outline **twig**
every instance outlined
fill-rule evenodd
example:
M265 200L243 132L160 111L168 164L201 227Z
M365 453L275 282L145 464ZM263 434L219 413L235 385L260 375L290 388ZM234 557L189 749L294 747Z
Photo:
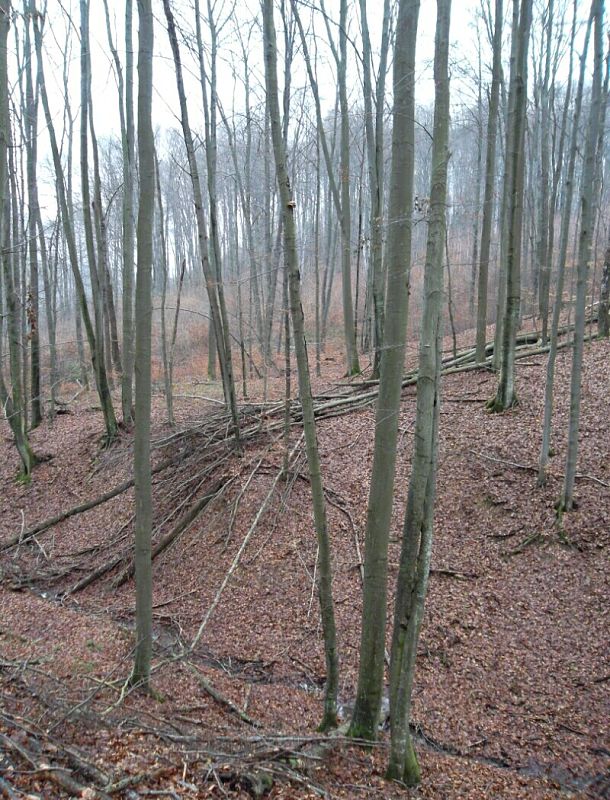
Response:
M284 472L282 467L278 472L265 499L258 511L226 575L201 623L201 624L189 648L189 653L195 648L201 637L231 577L238 565L245 549L267 507ZM302 433L289 456L290 461L299 447L303 438Z
M254 727L258 727L259 723L252 719L246 712L241 710L236 704L212 686L197 667L186 659L183 663L195 677L201 688L217 702L225 707L245 723Z

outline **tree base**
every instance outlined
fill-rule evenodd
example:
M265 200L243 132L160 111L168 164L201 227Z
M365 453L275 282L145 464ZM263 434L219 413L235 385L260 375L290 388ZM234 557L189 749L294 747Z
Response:
M515 394L509 403L505 403L496 395L488 400L485 406L486 410L492 413L502 413L519 405L518 399Z

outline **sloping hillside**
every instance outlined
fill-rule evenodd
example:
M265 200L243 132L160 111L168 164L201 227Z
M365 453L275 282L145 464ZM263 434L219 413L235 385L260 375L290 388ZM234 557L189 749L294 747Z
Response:
M155 464L173 463L155 475L155 519L160 535L171 531L198 498L215 496L154 561L156 643L154 683L158 698L124 692L133 644L133 581L116 586L132 537L133 498L130 489L84 513L74 515L1 554L0 623L0 793L7 797L122 796L211 797L255 795L268 790L271 798L339 797L508 798L610 797L609 683L610 410L608 341L586 346L577 508L557 526L553 505L560 490L568 404L569 357L560 353L551 477L543 490L536 488L545 359L536 355L517 364L520 405L504 415L489 415L483 406L494 390L495 377L486 371L457 374L444 379L438 500L431 583L417 666L414 715L423 768L423 785L411 794L383 780L387 732L372 751L341 741L321 748L315 726L320 719L324 663L314 579L316 548L304 460L296 458L291 479L280 481L256 527L251 526L282 465L283 443L277 432L265 433L265 421L241 454L213 448L205 435L190 430L216 407L190 399L178 400L179 437L164 426L161 401L157 409ZM131 438L126 434L110 451L99 451L100 418L89 399L33 433L35 451L52 457L37 467L30 486L16 483L17 464L5 422L2 428L0 542L58 513L98 496L129 478ZM319 430L334 552L335 593L341 660L341 697L347 715L355 692L361 604L360 566L372 445L374 406L320 422ZM415 388L407 387L404 394L391 566L395 578L411 451ZM206 619L206 625L188 663L178 658ZM329 361L322 386L338 379L338 363ZM100 576L78 591L74 588L97 569Z

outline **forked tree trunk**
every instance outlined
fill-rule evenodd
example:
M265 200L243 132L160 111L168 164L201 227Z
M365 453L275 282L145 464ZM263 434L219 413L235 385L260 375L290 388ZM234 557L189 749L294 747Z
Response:
M376 738L383 691L387 593L388 544L392 510L401 386L403 372L408 308L412 226L414 154L415 53L420 0L401 0L398 15L394 64L394 103L389 208L389 231L387 247L387 287L384 320L384 353L381 363L381 375L376 413L374 455L367 511L360 660L357 696L350 729L350 736L372 740Z
M327 671L323 719L320 728L325 729L334 727L337 721L338 657L332 588L332 573L330 545L313 407L304 325L304 319L300 293L300 277L296 243L295 208L286 162L286 156L282 132L278 95L276 37L273 16L273 0L263 0L263 15L265 78L277 179L283 218L285 266L289 281L290 309L293 329L304 430L314 513L314 521L319 551L318 589L320 602Z
M437 464L442 346L443 268L447 176L450 92L449 88L448 61L451 0L437 0L437 16L434 69L435 85L435 103L428 234L424 278L424 304L420 336L414 445L396 595L390 673L391 750L387 776L412 786L420 781L420 772L409 729L412 692L417 646L427 590L432 543Z

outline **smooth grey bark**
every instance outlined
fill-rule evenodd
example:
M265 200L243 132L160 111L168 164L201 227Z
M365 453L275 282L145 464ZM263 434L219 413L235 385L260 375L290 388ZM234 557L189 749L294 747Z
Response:
M136 514L135 531L136 641L133 669L130 678L130 684L149 690L152 647L152 562L151 558L152 496L150 451L152 281L155 176L154 157L154 142L152 126L153 50L154 36L151 0L138 0L139 37L138 52L137 146L139 166L139 193L137 231L136 320L135 365L135 413L134 468Z
M554 399L555 364L558 345L558 332L563 303L563 295L570 224L573 202L575 168L578 149L580 120L582 105L588 48L593 18L593 6L585 33L573 113L568 164L566 175L560 230L560 238L557 271L556 296L551 326L549 355L547 360L544 403L544 413L542 431L542 438L538 468L538 485L542 486L545 482L550 450L551 429ZM573 52L576 26L577 4L575 0L571 39L571 52Z
M387 594L388 546L392 510L401 386L403 372L409 297L409 282L411 253L415 133L414 126L415 100L415 52L420 3L416 0L401 0L398 14L393 78L394 94L391 173L388 217L387 276L383 352L376 416L373 464L367 511L360 660L357 694L350 730L350 736L372 740L376 738L383 690Z
M434 64L435 98L428 233L424 274L424 304L420 334L414 445L396 594L390 670L390 698L391 744L387 776L413 786L420 781L420 770L410 734L411 699L418 639L422 620L430 567L438 453L438 434L440 407L440 376L442 356L443 261L446 231L446 202L450 100L448 64L451 0L437 0L437 15Z
M506 218L503 228L503 234L506 238L504 250L506 283L506 301L503 316L501 343L502 354L501 359L500 378L496 396L489 401L488 408L493 411L504 411L517 403L515 384L515 351L521 300L521 264L525 155L524 151L527 101L527 72L528 50L532 17L532 0L521 0L519 13L514 15L513 37L517 37L514 60L511 64L511 75L509 91L509 108L506 137L505 176ZM514 0L515 13L518 6L518 0Z
M503 0L496 0L495 7L493 43L492 80L490 92L485 168L485 180L478 283L477 304L476 351L476 363L482 363L485 359L488 296L488 283L491 237L494 213L494 203L498 118L502 64L502 38Z
M581 183L580 212L580 228L578 248L574 338L573 347L570 398L570 407L565 474L562 492L558 507L560 512L572 510L574 503L574 488L577 465L581 394L582 368L584 345L587 283L597 200L595 193L595 162L601 121L603 56L603 0L593 0L592 11L594 19L594 63L589 120L587 127Z
M314 520L319 551L318 590L321 612L327 675L326 682L323 719L320 727L324 730L337 725L337 701L339 669L332 587L332 575L331 552L313 406L300 288L300 277L296 241L295 206L287 167L278 96L276 35L273 17L273 0L263 0L263 14L265 81L278 188L282 207L285 268L288 274L290 307L297 364L299 387L310 482L312 493Z

